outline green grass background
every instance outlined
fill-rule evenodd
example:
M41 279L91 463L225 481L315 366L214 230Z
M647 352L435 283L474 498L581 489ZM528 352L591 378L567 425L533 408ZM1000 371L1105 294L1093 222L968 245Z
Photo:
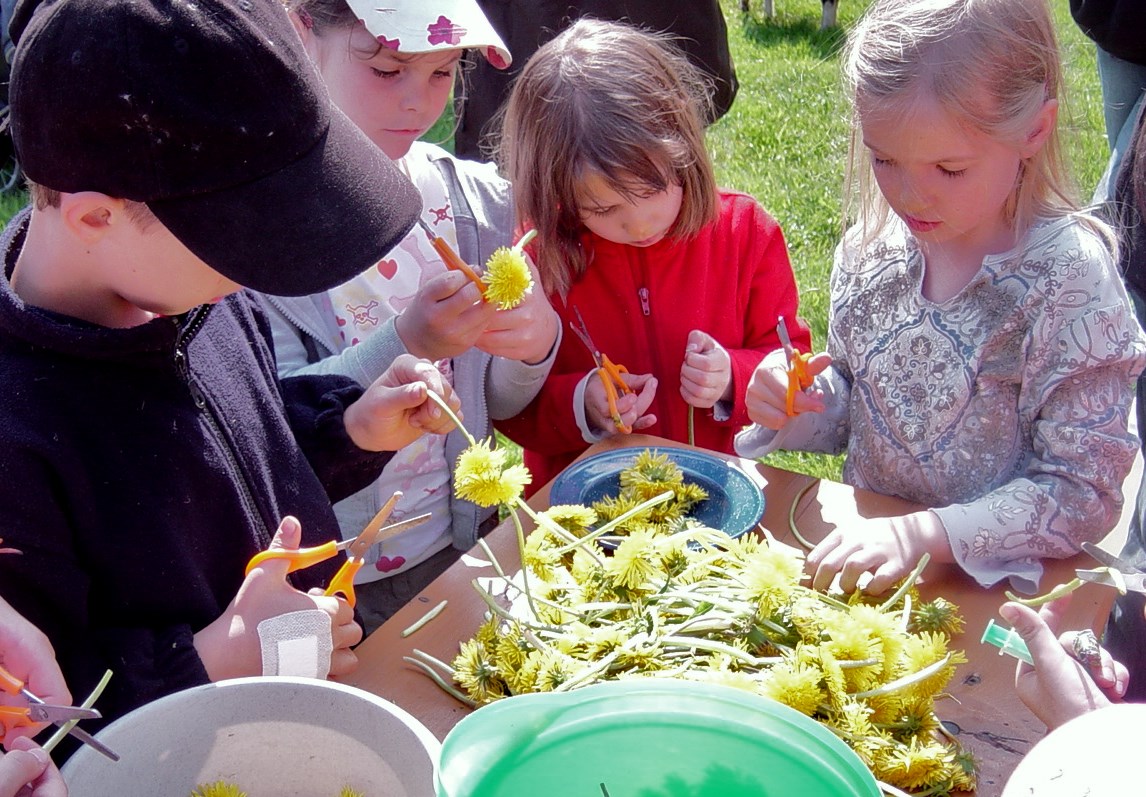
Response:
M720 185L753 194L779 222L785 233L801 296L801 315L811 324L815 347L822 347L826 337L828 280L832 253L842 229L841 192L847 136L847 107L840 88L838 54L845 32L861 14L871 0L841 0L839 14L840 27L820 32L820 0L776 0L777 14L773 19L762 19L761 0L752 0L752 11L743 15L736 0L722 0L740 88L731 111L709 129L708 140ZM1083 36L1070 17L1067 0L1052 0L1068 82L1060 119L1074 173L1083 196L1088 196L1103 171L1107 154L1093 44ZM768 459L773 464L818 476L839 478L840 457L781 452ZM453 116L448 112L425 138L449 147ZM0 216L6 219L27 201L20 191L0 196Z

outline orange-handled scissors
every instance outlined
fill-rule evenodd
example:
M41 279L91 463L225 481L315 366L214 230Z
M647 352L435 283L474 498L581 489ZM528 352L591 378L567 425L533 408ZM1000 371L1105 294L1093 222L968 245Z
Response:
M427 235L433 248L449 269L459 271L467 276L478 288L484 296L486 287L478 275L449 245L442 237L437 235L423 219L417 218L418 223Z
M812 355L796 351L791 342L784 318L779 316L777 326L777 331L787 359L787 374L788 380L786 398L786 414L791 417L797 414L794 408L794 402L797 391L802 391L812 386L815 378L808 373L807 365Z
M356 599L353 588L354 577L365 562L365 554L372 545L390 538L401 532L425 522L431 518L431 513L424 513L390 525L384 525L403 494L399 491L394 494L359 535L353 539L339 542L333 540L318 546L293 550L281 549L269 549L258 553L247 563L246 574L263 562L275 559L284 559L288 561L288 573L306 568L335 556L341 550L347 551L347 559L336 573L325 591L329 597L340 593L352 607L356 604Z
M14 728L47 722L62 727L68 720L97 719L101 717L99 710L74 706L64 706L48 704L27 689L22 681L0 665L0 689L9 694L20 697L26 702L24 706L0 705L0 724L6 733ZM82 742L89 745L113 761L119 761L118 755L85 731L73 726L68 733Z
M632 432L632 427L624 423L617 406L618 396L633 393L620 375L629 373L625 366L615 364L595 346L578 308L574 306L573 310L576 316L576 323L570 320L570 327L589 350L596 366L596 370L605 390L609 410L615 426L621 432L627 434Z

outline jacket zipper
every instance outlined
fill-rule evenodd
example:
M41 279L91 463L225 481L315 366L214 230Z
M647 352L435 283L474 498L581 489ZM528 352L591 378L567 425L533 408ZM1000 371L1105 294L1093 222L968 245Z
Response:
M177 335L173 358L179 375L187 386L190 394L197 408L202 411L215 438L219 440L229 468L238 486L242 503L248 515L261 527L264 538L259 544L266 545L273 538L266 526L229 437L223 432L223 425L213 407L191 373L187 351L188 347L204 325L211 306L205 306L196 310Z
M646 346L652 362L652 374L662 377L662 365L655 333L655 326L651 314L651 294L649 288L648 260L644 249L637 249L639 284L637 293L642 313L646 320L643 326L646 339ZM658 425L663 436L669 437L669 400L662 385L658 389L654 404L658 418Z

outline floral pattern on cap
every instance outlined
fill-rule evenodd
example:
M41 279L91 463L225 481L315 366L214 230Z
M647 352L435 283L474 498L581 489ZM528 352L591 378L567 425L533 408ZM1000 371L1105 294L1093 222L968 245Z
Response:
M475 0L437 0L431 3L424 0L383 0L384 5L374 0L347 0L350 7L377 41L387 49L409 53L420 53L444 49L469 48L478 49L493 67L500 69L508 68L512 58L503 41L490 24Z

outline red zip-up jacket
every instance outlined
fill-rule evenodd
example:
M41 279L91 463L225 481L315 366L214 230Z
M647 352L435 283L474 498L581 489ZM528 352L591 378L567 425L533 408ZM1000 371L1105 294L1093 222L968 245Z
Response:
M595 344L615 363L626 366L631 374L653 373L659 382L650 411L658 421L642 432L684 442L688 440L688 406L680 394L680 374L689 333L696 328L708 333L729 352L732 362L732 405L729 419L717 422L711 409L695 410L695 443L701 447L732 454L733 435L749 421L743 400L750 376L764 356L781 345L776 330L778 316L783 316L796 349L810 350L808 325L797 319L798 294L783 235L778 225L750 195L721 191L719 217L691 240L667 239L645 248L613 243L586 231L582 242L591 258L587 271L564 298L551 296L565 332L551 373L537 398L517 417L496 423L498 429L524 448L524 461L533 475L530 494L549 481L588 446L575 420L573 398L576 385L595 366L589 351L567 326L578 307Z

